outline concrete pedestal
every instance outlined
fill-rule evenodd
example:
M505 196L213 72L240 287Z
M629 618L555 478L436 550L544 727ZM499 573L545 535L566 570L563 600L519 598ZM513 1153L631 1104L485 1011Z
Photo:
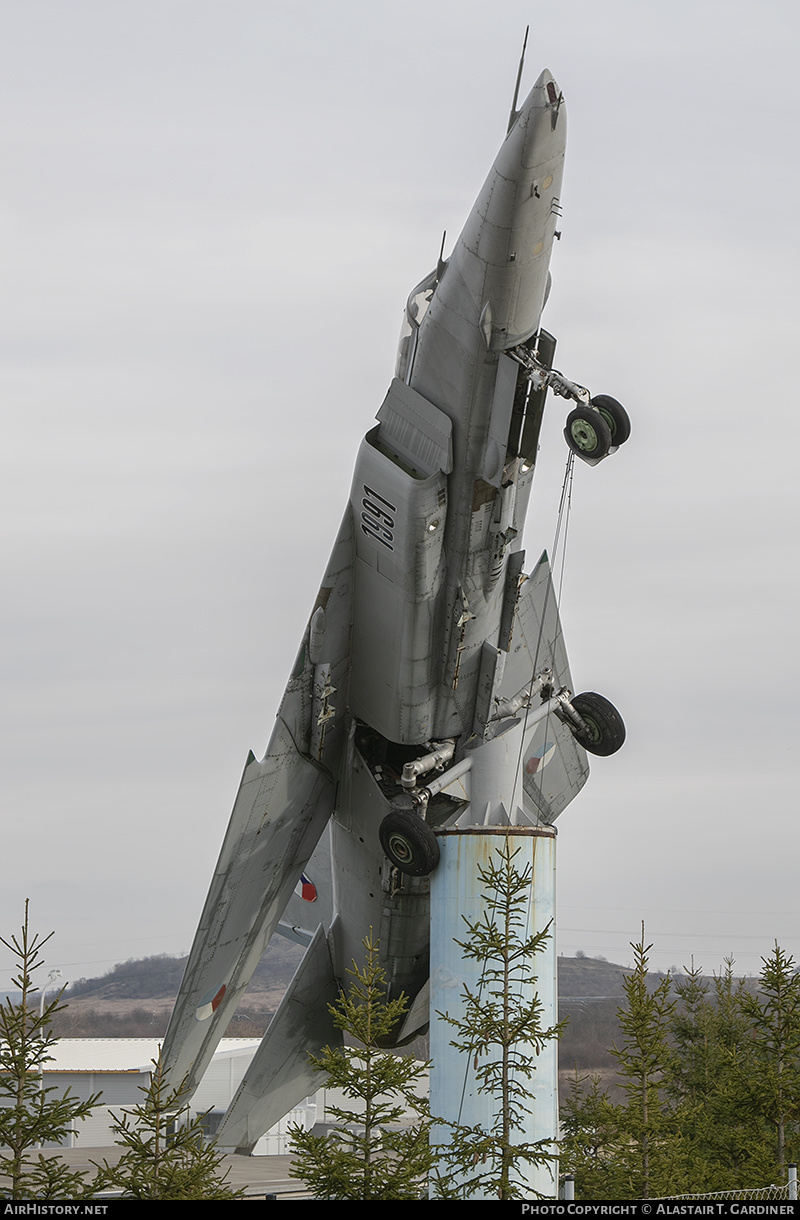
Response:
M464 941L468 935L464 919L479 920L487 908L479 874L509 838L513 851L520 850L513 863L520 872L529 864L532 874L525 936L543 930L555 916L555 829L548 827L512 827L450 829L437 833L441 854L440 863L431 877L431 1026L431 1115L464 1125L480 1124L486 1131L494 1127L501 1104L495 1096L478 1093L474 1055L461 1053L449 1044L457 1035L455 1028L436 1014L443 1011L460 1020L464 1015L463 984L477 993L481 985L482 964L465 958L456 940ZM514 1141L525 1142L558 1137L557 1066L557 1040L549 1041L538 1057L530 1088L529 1114ZM537 980L535 986L526 985L523 998L530 998L536 991L543 1006L542 1022L547 1028L557 1022L557 1001L555 927L551 923L551 934L544 948L533 960L532 971ZM525 1171L530 1191L557 1198L557 1162ZM448 1127L438 1123L432 1130L431 1143L446 1144L449 1140Z

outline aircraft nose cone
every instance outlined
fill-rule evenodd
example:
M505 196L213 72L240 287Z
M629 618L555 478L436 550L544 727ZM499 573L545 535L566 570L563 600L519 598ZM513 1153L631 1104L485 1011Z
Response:
M551 155L556 144L564 144L565 109L563 105L563 96L551 72L545 68L540 75L521 107L515 126L509 134L509 143L516 146L520 165L529 169L542 159Z
M557 115L563 102L563 96L559 87L551 72L546 69L543 70L521 108L520 118L530 117L531 112L545 110Z
M557 83L551 72L545 68L540 75L533 87L533 91L542 90L549 94L554 93L556 100L560 93ZM551 96L550 101L554 100Z

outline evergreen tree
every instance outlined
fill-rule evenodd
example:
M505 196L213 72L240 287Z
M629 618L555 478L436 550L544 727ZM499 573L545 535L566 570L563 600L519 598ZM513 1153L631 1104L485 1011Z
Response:
M565 1022L550 1026L544 1023L544 1008L537 992L534 961L550 937L549 925L542 931L526 934L532 876L530 863L520 870L514 862L520 848L513 849L508 837L485 866L478 870L487 908L480 919L471 921L463 916L468 934L464 941L456 941L465 956L482 964L479 990L475 991L465 984L462 990L465 1006L461 1018L439 1013L457 1032L451 1044L475 1063L478 1091L497 1100L496 1120L490 1130L448 1122L450 1143L436 1148L437 1176L434 1185L439 1197L493 1196L503 1200L532 1197L523 1172L529 1167L553 1164L557 1157L556 1139L531 1141L520 1138L527 1116L532 1113L532 1085L538 1056L547 1043L557 1038Z
M620 1198L625 1181L619 1163L619 1134L616 1110L611 1104L598 1076L580 1077L576 1069L568 1090L561 1104L560 1121L561 1130L560 1151L560 1167L562 1173L571 1173L575 1180L575 1196L579 1199L604 1200ZM584 1087L588 1079L588 1088Z
M759 978L759 992L755 995L743 991L740 1000L741 1010L751 1027L752 1047L752 1063L744 1095L744 1103L749 1113L762 1119L771 1146L773 1167L781 1179L785 1180L787 1162L797 1162L800 1152L798 1125L800 1118L800 975L796 971L793 957L784 953L777 943L768 958L762 958L763 966Z
M408 1056L400 1056L381 1050L381 1044L396 1028L408 1009L405 995L389 1002L386 998L386 977L378 957L379 944L370 933L364 940L365 965L347 970L353 981L330 1008L335 1025L359 1044L354 1047L324 1047L320 1056L309 1056L326 1087L341 1089L353 1105L328 1108L341 1128L322 1137L294 1126L290 1146L295 1159L290 1175L307 1183L315 1198L366 1200L412 1200L425 1196L430 1159L428 1141L429 1123L427 1101L417 1093L427 1066ZM408 1126L400 1126L406 1106L419 1120Z
M11 985L19 991L19 999L6 998L0 1005L0 1178L5 1178L12 1199L83 1198L90 1192L81 1174L70 1172L59 1158L33 1154L46 1143L59 1143L71 1132L76 1121L87 1116L99 1100L99 1093L82 1101L66 1090L62 1092L54 1086L44 1086L42 1074L46 1063L53 1059L51 1052L56 1040L51 1028L54 1016L66 1007L61 1001L61 992L39 1012L35 997L39 991L33 980L34 973L43 966L42 949L54 933L41 937L30 931L27 899L21 933L0 941L16 960L16 972Z
M741 1009L744 992L742 982L734 979L732 958L727 958L723 972L713 977L713 993L694 966L675 987L681 1004L670 1028L675 1054L670 1094L676 1104L683 1104L683 1137L690 1157L692 1177L711 1190L730 1190L744 1187L752 1181L766 1180L771 1171L765 1160L762 1134L741 1102L753 1071L751 1035Z
M694 1103L707 1096L714 1082L716 1065L715 1058L716 1041L714 1026L714 1009L708 998L708 984L692 960L692 967L686 971L684 979L676 981L675 992L680 1002L675 1012L671 1025L672 1038L675 1054L670 1092L677 1098Z
M611 1054L616 1058L627 1102L613 1109L620 1140L617 1158L626 1185L624 1197L647 1199L653 1194L665 1195L681 1189L684 1183L686 1152L681 1136L686 1107L672 1108L667 1096L675 1065L675 1056L668 1040L677 1002L670 998L671 980L668 976L651 988L648 979L648 954L652 946L645 944L644 923L640 942L631 945L634 952L634 969L622 982L627 1004L617 1011L623 1036L621 1047L611 1047Z
M618 1013L624 1037L620 1048L613 1047L626 1104L613 1106L595 1079L585 1092L577 1075L562 1109L563 1164L576 1175L576 1192L585 1198L644 1198L693 1190L742 1190L757 1184L786 1179L786 1165L800 1156L800 978L793 959L778 947L764 960L756 994L734 978L732 958L710 987L694 964L672 991L669 977L659 984L648 983L647 954L643 928L641 943L633 946L636 966L625 982L626 1006Z
M172 1088L168 1083L159 1055L154 1061L149 1085L142 1087L143 1101L115 1118L112 1128L117 1136L116 1143L127 1149L115 1165L94 1163L98 1171L94 1186L95 1191L104 1190L121 1191L121 1198L147 1200L219 1200L240 1198L242 1193L229 1187L226 1182L229 1170L221 1175L220 1170L223 1159L206 1140L202 1128L203 1114L190 1118L184 1085Z

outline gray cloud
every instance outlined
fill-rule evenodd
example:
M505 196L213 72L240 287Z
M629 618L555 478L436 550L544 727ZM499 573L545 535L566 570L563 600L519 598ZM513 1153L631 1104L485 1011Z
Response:
M248 747L263 748L347 493L356 447L385 394L405 295L436 259L443 228L453 240L503 136L527 5L514 0L488 24L485 5L411 2L402 15L376 5L107 5L80 0L71 5L2 6L0 235L4 272L0 296L2 629L3 929L16 927L27 894L37 927L58 929L53 952L69 976L96 973L125 956L188 949ZM731 950L750 971L775 939L800 954L793 863L797 565L793 339L797 283L796 6L569 1L537 14L528 55L529 80L547 63L566 93L570 119L563 240L553 259L554 286L545 322L559 337L559 364L573 377L626 402L633 416L633 440L615 461L577 473L562 610L576 681L614 697L630 727L626 751L602 765L559 824L559 945L624 959L644 917L661 965L695 958L710 970ZM558 404L551 408L525 541L530 556L551 545L565 456Z

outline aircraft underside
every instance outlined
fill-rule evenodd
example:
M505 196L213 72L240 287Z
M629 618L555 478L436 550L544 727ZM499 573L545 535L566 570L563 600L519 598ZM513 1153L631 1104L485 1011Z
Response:
M553 368L556 341L540 324L550 284L549 261L559 219L566 117L562 94L546 70L518 111L514 103L508 134L452 254L411 292L395 377L360 448L345 514L263 760L249 757L164 1046L166 1070L196 1086L270 938L279 931L306 946L305 956L222 1124L219 1145L247 1151L264 1131L315 1087L307 1056L339 1038L326 1007L344 987L369 931L378 938L391 999L404 992L409 1011L391 1041L403 1045L427 1027L431 878L440 856L436 832L455 827L551 826L588 779L587 753L612 754L624 743L625 729L615 708L594 691L575 696L547 554L526 569L520 542L536 463L547 391L570 402L564 435L572 454L593 466L626 442L631 425L614 398L595 396Z

